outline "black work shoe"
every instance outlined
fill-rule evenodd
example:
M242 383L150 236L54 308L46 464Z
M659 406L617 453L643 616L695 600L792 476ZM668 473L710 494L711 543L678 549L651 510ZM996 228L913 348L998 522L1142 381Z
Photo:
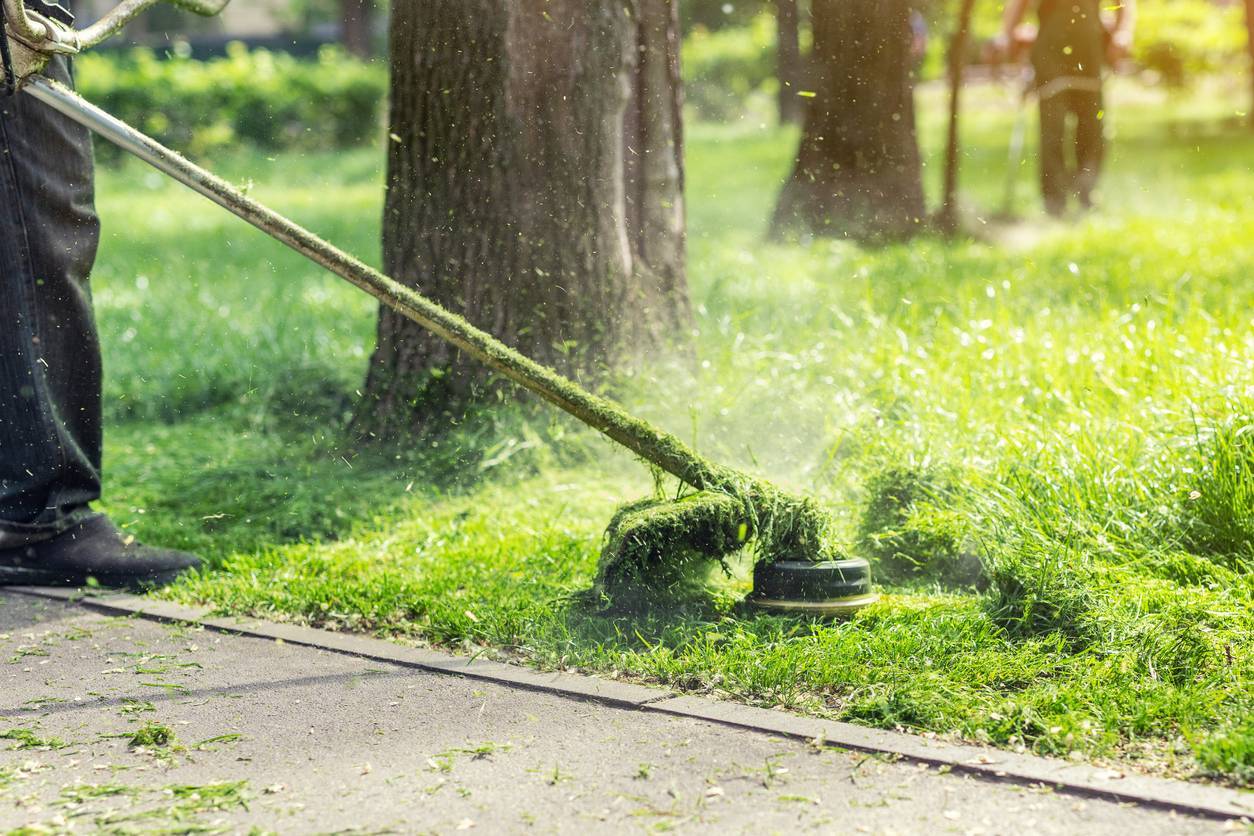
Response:
M184 572L198 568L200 559L189 553L143 546L121 531L104 515L96 515L52 538L22 547L0 550L0 585L84 586L93 579L99 586L134 589L152 588L167 584Z

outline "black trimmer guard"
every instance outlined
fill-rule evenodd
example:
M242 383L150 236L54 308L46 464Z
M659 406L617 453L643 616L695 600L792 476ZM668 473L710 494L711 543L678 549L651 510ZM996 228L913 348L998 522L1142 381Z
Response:
M785 560L758 564L754 571L754 589L748 599L750 604L766 610L827 617L846 616L877 601L879 597L872 587L870 566L867 560L860 558L817 562L798 560Z

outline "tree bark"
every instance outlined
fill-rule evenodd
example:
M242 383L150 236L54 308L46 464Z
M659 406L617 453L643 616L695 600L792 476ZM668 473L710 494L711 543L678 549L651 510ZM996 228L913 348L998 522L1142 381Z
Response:
M344 47L350 54L363 58L370 57L373 52L372 35L372 25L374 9L374 0L341 0L341 40Z
M797 232L863 238L900 237L912 234L920 227L924 212L920 159L916 136L910 49L909 0L814 0L811 13L814 32L813 68L815 98L810 102L794 169L781 194L772 224L773 235Z
M633 77L623 124L623 174L627 229L640 293L658 320L645 325L672 334L688 325L690 318L685 269L686 255L682 106L682 87L680 77L680 32L678 4L675 0L636 0L630 36L635 42Z
M1245 16L1247 32L1247 46L1250 62L1249 70L1250 76L1250 100L1248 120L1250 126L1254 129L1254 0L1245 0Z
M945 164L942 206L937 215L937 225L944 234L951 235L957 231L959 224L958 196L960 104L961 92L971 17L975 0L962 0L956 25L949 47L949 118Z
M687 320L676 19L671 0L640 0L625 7L621 0L393 0L390 40L392 70L387 188L383 229L384 270L531 357L583 382L594 381L662 345ZM356 418L358 431L401 438L447 413L456 414L497 384L482 366L385 308L380 313L377 344Z
M800 123L804 115L804 98L798 94L803 93L804 69L800 43L800 17L797 0L776 0L777 26L777 76L779 84L779 117L782 124Z

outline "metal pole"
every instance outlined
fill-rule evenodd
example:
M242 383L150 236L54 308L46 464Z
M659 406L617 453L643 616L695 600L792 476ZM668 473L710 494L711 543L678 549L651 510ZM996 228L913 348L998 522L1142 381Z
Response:
M361 289L398 312L645 459L699 490L724 488L738 477L735 473L706 460L678 439L635 417L618 404L592 394L551 369L528 358L444 308L325 241L299 225L240 192L230 184L80 97L77 93L58 82L34 74L23 85L21 90L108 140Z

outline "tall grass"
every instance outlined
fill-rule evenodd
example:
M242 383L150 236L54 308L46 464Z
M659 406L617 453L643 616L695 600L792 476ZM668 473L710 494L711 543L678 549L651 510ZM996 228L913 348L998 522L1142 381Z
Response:
M340 433L371 348L374 307L367 299L189 196L130 165L103 173L100 200L107 231L96 288L108 363L108 509L137 535L201 550L215 570L168 593L234 610L494 652L544 667L578 668L878 725L925 729L1041 752L1122 758L1159 771L1250 781L1252 514L1254 510L1254 245L1254 138L1214 127L1230 108L1221 97L1169 100L1154 91L1119 87L1113 104L1118 134L1098 213L1065 225L1047 221L1024 201L1024 221L957 244L928 238L868 251L838 240L768 245L761 238L796 135L751 124L693 127L689 150L691 274L698 370L688 375L663 358L616 390L629 406L720 458L816 496L836 511L846 547L877 558L887 596L850 623L828 624L754 614L735 602L749 581L739 574L704 605L668 616L593 618L571 601L591 581L601 534L616 504L651 492L651 475L576 425L538 408L509 402L400 452L356 450ZM226 174L345 247L376 260L381 178L377 153L218 159ZM971 217L987 218L1001 197L1011 93L983 87L970 96L965 183ZM936 170L939 100L921 99L929 176Z

